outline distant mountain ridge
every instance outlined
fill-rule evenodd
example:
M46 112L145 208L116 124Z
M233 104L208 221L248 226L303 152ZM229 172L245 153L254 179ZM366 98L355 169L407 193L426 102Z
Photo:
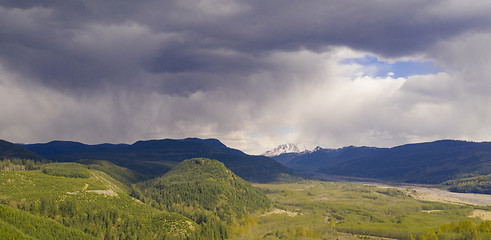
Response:
M238 175L243 178L250 181L262 182L273 181L277 178L289 174L288 169L281 164L270 158L263 156L254 156L246 154L236 149L229 148L217 139L209 139L188 138L184 139L170 139L139 141L132 144L107 144L89 145L76 142L64 141L54 141L47 143L20 145L50 160L63 162L76 161L83 159L94 160L106 160L118 165L134 170L141 173L153 176L159 176L165 173L182 161L186 159L197 158L204 158L215 159L223 163Z
M370 178L384 179L402 182L425 183L441 183L448 180L471 176L485 175L491 173L491 142L472 142L453 140L438 140L440 141L402 145L392 148L358 147L353 146L336 149L326 149L318 148L314 151L302 153L287 153L272 157L289 168L299 172Z
M378 153L385 148L365 147L358 147L350 146L336 149L322 148L318 146L311 151L306 151L299 153L291 153L283 154L273 157L275 160L292 169L298 170L302 172L316 172L320 169L331 167L335 164L346 161Z

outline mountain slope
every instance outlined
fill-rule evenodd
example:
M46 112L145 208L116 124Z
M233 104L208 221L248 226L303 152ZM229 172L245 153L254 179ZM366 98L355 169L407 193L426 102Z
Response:
M441 183L448 180L469 176L490 174L491 170L491 143L487 142L480 143L450 140L441 140L439 141L404 145L392 148L349 147L338 149L322 149L304 154L298 154L283 162L287 166L297 171L314 172L335 175L372 178L386 179L404 182L425 183ZM281 155L274 159L282 162Z
M336 165L335 168L326 168L320 169L320 172L339 175L348 175L373 178L378 178L391 179L399 181L419 183L441 183L447 180L464 176L488 174L491 170L491 143L479 143L448 140L443 140L427 143L411 144L390 148L370 156L355 159L342 163Z
M28 159L36 161L40 161L44 160L42 157L34 153L23 147L7 141L3 140L0 139L0 160L7 159L17 158L20 159Z
M167 209L179 209L185 206L191 206L197 209L205 209L214 213L222 220L229 221L233 218L237 219L251 212L261 209L265 209L270 207L270 200L261 192L226 168L223 163L213 160L201 158L197 158L183 161L173 169L161 177L137 185L142 189L143 194Z
M248 155L238 150L229 148L216 139L205 139L190 138L186 139L178 140L169 139L159 140L139 141L131 145L123 144L111 144L89 145L73 142L55 141L43 144L36 144L22 145L26 148L48 159L58 161L77 161L81 159L98 160L106 160L118 165L134 170L147 175L160 176L171 169L180 162L186 159L197 158L201 157L206 158L215 159L223 163L238 175L249 181L263 182L272 181L288 173L288 171L284 166L270 158L262 156L254 156Z
M317 147L312 151L308 151L300 153L292 153L282 154L273 158L288 167L296 170L300 172L314 172L320 169L325 169L332 168L341 163L377 154L384 150L384 149L368 147L356 147L351 146L337 149L325 149Z

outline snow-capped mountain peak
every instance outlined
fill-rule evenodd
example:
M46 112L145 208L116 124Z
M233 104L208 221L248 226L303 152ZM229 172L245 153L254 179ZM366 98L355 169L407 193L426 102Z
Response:
M272 150L268 151L262 155L269 157L272 157L280 155L286 153L302 153L300 152L307 150L305 149L299 150L299 149L296 144L291 143L287 143L289 144L284 144L279 146Z
M319 146L317 146L313 151L313 152L322 150L324 149Z

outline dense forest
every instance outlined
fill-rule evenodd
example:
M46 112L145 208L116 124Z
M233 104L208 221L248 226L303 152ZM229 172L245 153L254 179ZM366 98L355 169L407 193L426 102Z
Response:
M219 218L227 223L235 221L256 210L269 208L271 204L269 199L261 192L226 168L223 164L215 160L205 159L204 158L185 160L163 176L134 186L136 197L144 200L154 206L171 211L175 211L185 213L184 208L200 209L216 214Z
M263 194L235 175L220 162L207 159L195 159L184 162L163 177L153 180L136 184L141 179L139 174L104 161L87 161L83 163L48 163L17 159L6 159L0 162L0 202L1 206L0 231L11 238L56 239L134 239L227 239L229 224L259 209L267 209L271 204ZM55 230L44 232L37 232L31 229L45 228L48 226ZM157 193L165 185L174 188ZM198 162L203 168L192 166Z
M84 165L73 163L38 164L38 169L19 171L0 171L0 190L1 196L0 203L20 211L14 211L14 218L10 220L11 229L20 229L21 233L29 234L20 225L24 224L37 228L54 221L64 226L60 231L68 231L81 232L96 238L115 239L153 239L157 238L161 239L183 237L191 235L197 227L195 223L180 214L163 212L141 203L130 197L124 189L122 184L100 171L90 170ZM40 237L35 234L36 238L47 239L56 239L55 235L46 238ZM20 162L15 160L5 160L2 162ZM27 219L25 223L19 219ZM68 239L60 236L58 239Z
M489 175L484 175L472 177L465 177L458 179L445 182L444 185L448 185L449 186L449 190L457 192L472 193L476 193L491 194L491 174L487 174Z

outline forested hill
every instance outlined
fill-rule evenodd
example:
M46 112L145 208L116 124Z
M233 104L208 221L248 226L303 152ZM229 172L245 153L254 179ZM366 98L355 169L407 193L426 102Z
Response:
M116 164L139 172L151 176L160 176L168 171L180 162L186 159L197 158L206 158L215 159L223 163L238 175L248 181L263 182L273 181L289 173L286 167L270 158L262 156L256 156L248 155L236 149L229 148L218 140L214 139L208 139L186 138L188 139L177 140L169 139L159 140L139 141L131 145L125 144L110 144L88 145L76 142L58 141L41 144L30 144L22 146L50 160L65 162L66 161L77 161L81 159L100 160L106 160Z
M187 218L177 213L165 212L142 203L130 196L130 188L101 171L89 168L89 166L76 163L54 163L42 164L38 163L35 170L0 170L0 239L167 239L185 239L190 236L202 233L199 225Z
M167 210L180 212L183 208L191 206L195 209L206 210L217 216L223 221L230 222L234 219L239 219L252 212L262 209L266 209L270 207L271 203L269 199L260 191L225 167L223 163L213 160L201 158L196 158L183 161L170 171L161 177L137 184L138 189L140 189L139 197L152 205L158 205Z
M319 149L315 151L292 155L274 157L287 166L298 171L311 172L316 172L334 175L386 179L403 182L426 183L441 183L451 179L458 179L464 177L484 175L491 173L491 142L473 142L449 140L442 140L438 141L404 145L390 148L356 147L348 147L337 149Z
M27 159L36 161L40 161L44 159L40 156L34 153L23 147L7 141L3 140L0 139L0 160L7 159L17 158L18 159Z

